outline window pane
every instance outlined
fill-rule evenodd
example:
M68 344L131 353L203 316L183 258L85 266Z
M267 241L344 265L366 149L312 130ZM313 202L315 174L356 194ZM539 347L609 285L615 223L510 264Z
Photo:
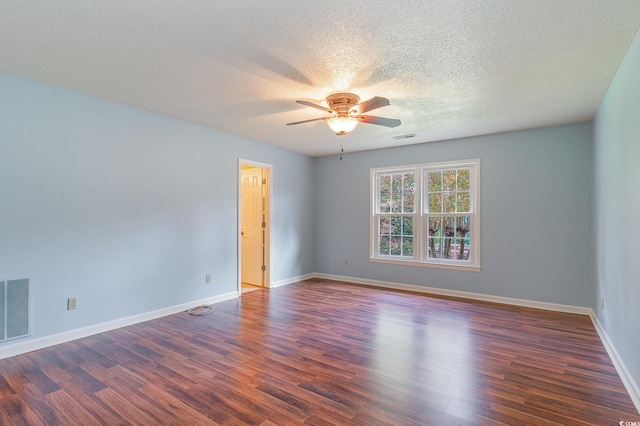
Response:
M455 218L450 216L446 216L442 217L442 235L446 237L453 237L455 234Z
M470 210L470 193L468 192L458 192L457 195L457 200L456 211L459 212L469 212Z
M469 246L467 243L466 239L456 239L456 254L455 259L460 260L468 260L469 258Z
M456 210L456 196L455 192L451 193L444 193L443 196L443 212L448 213L454 213Z
M441 256L441 252L442 252L440 244L441 239L439 238L430 238L428 239L429 243L428 258L439 259Z
M451 259L452 257L451 249L452 249L453 238L455 235L455 218L446 216L442 218L442 233L443 239L442 246L443 244L442 253L442 259Z
M388 255L389 253L390 248L389 237L387 236L381 236L379 242L379 254L382 255Z
M394 216L393 215L390 219L390 232L388 232L392 235L400 235L401 233L402 221L402 217Z
M390 193L391 187L390 183L391 181L390 175L381 175L380 178L380 192L383 193Z
M441 217L430 217L429 220L428 226L428 230L429 236L440 236L441 224Z
M442 212L442 202L441 197L442 199L441 193L432 193L434 194L429 194L429 206L428 211L434 213L438 213Z
M379 204L379 212L382 213L391 212L391 175L379 175L379 191L377 195Z
M462 260L469 260L469 255L471 247L470 234L470 216L437 216L435 217L429 217L428 226L428 257L435 259Z
M402 175L400 174L395 174L393 175L392 176L392 191L390 191L394 194L398 194L402 193Z
M414 252L413 237L403 237L402 250L402 255L405 256L413 256Z
M407 236L413 236L413 218L411 217L403 217L402 220L402 235Z
M383 213L390 212L391 207L390 204L390 196L388 193L384 193L380 195L380 205L379 207L380 211L378 212Z
M449 257L446 259L452 260L456 260L457 258L458 247L456 243L457 240L454 238L450 238L452 239L448 239L449 247Z
M445 191L455 191L456 187L456 171L455 169L453 170L446 170L442 172L442 190Z
M414 173L405 173L404 176L404 182L403 189L405 194L413 194L415 191L415 178Z
M457 190L460 191L469 191L470 189L470 170L468 169L460 169L459 171L458 169L457 184Z
M450 259L455 259L455 248L453 244L454 239L452 238L444 238L443 241L443 247L442 258L445 259L452 260Z
M428 191L431 192L438 192L442 190L441 185L441 172L439 171L428 172Z
M393 236L390 240L390 254L393 255L400 255L401 253L401 237L397 236Z
M391 212L395 212L398 213L402 212L402 195L400 194L392 194L391 205Z
M408 213L413 213L414 211L414 206L415 204L414 199L414 195L412 194L408 194L404 196L403 208L403 212Z
M456 236L464 238L468 233L470 230L470 217L468 216L461 216L456 218Z
M441 217L430 217L428 223L428 247L429 245L428 254L428 258L440 258L441 250L440 244L441 240Z
M456 241L458 248L456 259L461 260L468 260L470 251L470 217L468 216L456 217Z
M387 216L381 216L380 219L379 233L383 235L388 235L390 231L390 224L389 217Z
M462 247L460 240L456 238L451 240L452 241L450 255L450 259L453 260L464 260L461 253Z

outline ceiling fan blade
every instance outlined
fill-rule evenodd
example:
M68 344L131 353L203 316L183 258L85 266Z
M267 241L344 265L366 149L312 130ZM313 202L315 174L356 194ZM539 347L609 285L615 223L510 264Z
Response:
M314 104L314 103L302 100L296 100L296 103L307 106L311 107L327 112L331 111L330 109L320 105Z
M358 111L360 114L379 108L390 105L389 99L381 97L376 96L364 102L360 103L357 107Z
M400 119L395 119L379 117L367 115L357 115L356 117L359 121L364 123L380 125L388 127L398 127L401 123Z
M328 117L326 118L318 118L306 120L296 122L288 123L286 124L289 125L295 125L300 124L317 121L326 120L328 119Z

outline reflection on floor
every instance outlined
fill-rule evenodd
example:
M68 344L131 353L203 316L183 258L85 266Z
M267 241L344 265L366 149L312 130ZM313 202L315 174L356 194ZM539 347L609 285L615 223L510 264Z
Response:
M261 289L263 287L242 282L242 293L245 293Z

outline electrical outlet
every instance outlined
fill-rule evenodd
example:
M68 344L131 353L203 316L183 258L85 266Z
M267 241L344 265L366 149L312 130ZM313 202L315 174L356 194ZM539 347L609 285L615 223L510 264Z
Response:
M345 259L344 262L344 266L348 266L349 264L349 263L348 259Z
M211 275L209 274L208 273L205 277L205 283L210 284L211 282Z
M73 310L77 309L77 298L75 297L71 297L73 298L68 298L67 305L67 310Z

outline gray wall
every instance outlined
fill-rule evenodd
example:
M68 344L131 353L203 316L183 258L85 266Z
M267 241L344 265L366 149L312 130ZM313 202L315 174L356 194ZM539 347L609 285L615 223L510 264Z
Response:
M235 291L237 287L237 181L238 157L273 164L272 247L272 282L315 271L314 233L314 160L309 157L187 123L6 74L0 73L0 279L31 277L33 300L33 337L40 337ZM66 311L66 298L78 296L78 310ZM212 274L213 284L204 284L205 274Z
M591 305L590 273L591 173L592 136L590 123L579 124L508 133L349 154L341 161L336 157L318 158L316 165L316 264L317 272L530 300L586 307ZM375 167L463 159L481 158L481 272L473 272L375 263L369 262L369 169ZM345 139L345 148L349 148L348 135ZM344 266L344 259L349 259L349 266Z
M598 318L626 365L635 382L640 384L640 292L640 93L640 35L637 35L617 73L600 107L594 123L595 206L594 211L595 240L594 249L595 260L593 308ZM605 302L605 308L601 307L602 298Z

